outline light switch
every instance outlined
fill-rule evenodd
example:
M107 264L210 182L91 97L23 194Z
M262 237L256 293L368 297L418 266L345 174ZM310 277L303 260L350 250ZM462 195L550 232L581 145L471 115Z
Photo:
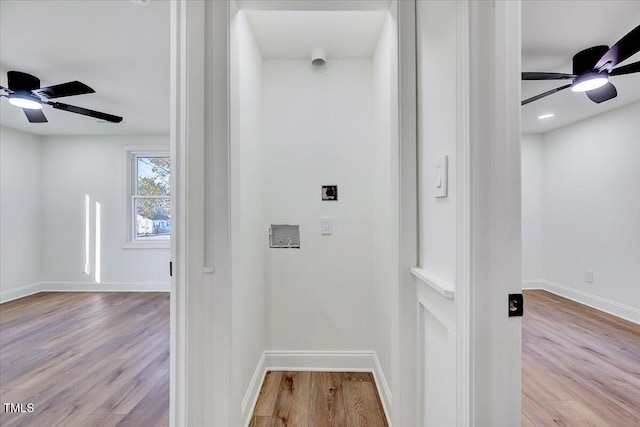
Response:
M322 218L321 219L321 234L324 235L331 235L332 233L333 228L332 219L331 217L324 217Z
M444 155L436 159L435 164L435 197L440 198L447 197L448 165L448 156Z

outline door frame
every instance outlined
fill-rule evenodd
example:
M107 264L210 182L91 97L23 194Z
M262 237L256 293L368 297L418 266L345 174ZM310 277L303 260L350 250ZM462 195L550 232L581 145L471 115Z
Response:
M170 402L170 426L191 426L229 427L230 411L231 299L229 219L229 172L228 17L228 1L171 0L171 149L173 176L172 197L174 229L171 238L171 261L174 267L171 283Z
M520 320L507 318L507 293L520 293L520 166L519 145L520 1L495 0L484 2L465 1L460 3L459 47L458 58L468 65L459 70L459 118L464 124L458 143L459 149L468 150L468 156L459 156L458 168L462 174L462 205L458 217L458 309L457 394L458 426L490 425L507 427L520 424ZM230 384L229 370L231 349L228 151L228 1L171 0L171 150L173 174L172 195L174 230L170 239L173 274L171 280L170 405L172 426L201 425L228 427ZM399 329L394 340L401 348L393 364L393 423L397 426L417 425L417 312L414 283L409 268L417 266L416 57L415 0L398 0L400 147L400 278Z
M457 1L456 35L457 85L457 186L456 321L456 426L508 426L521 425L521 323L519 318L508 318L508 293L521 293L520 203L520 0L494 0L482 2ZM399 72L400 142L400 301L399 362L400 382L395 384L393 420L395 425L408 426L418 425L420 390L416 374L419 370L418 306L414 280L408 270L418 265L417 184L417 133L416 0L398 1L400 68Z

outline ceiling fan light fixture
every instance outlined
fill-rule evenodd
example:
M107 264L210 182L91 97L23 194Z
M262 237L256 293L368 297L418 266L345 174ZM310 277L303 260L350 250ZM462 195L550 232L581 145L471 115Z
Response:
M605 73L588 73L580 76L575 80L571 88L572 92L584 92L596 89L601 87L608 83L608 75Z
M38 110L42 109L42 104L37 97L32 95L26 94L13 93L8 96L9 102L13 105L21 108L34 110Z

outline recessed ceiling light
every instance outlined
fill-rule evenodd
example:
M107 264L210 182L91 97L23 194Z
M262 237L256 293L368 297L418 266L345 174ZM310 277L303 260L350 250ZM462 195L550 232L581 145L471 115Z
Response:
M554 113L544 113L546 114L539 115L538 118L540 120L548 119L554 117Z
M137 5L147 5L149 4L151 0L129 0L133 3Z

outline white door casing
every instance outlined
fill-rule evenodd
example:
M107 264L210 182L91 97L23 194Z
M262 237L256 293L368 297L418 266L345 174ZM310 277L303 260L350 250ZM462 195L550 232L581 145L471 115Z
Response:
M471 426L511 427L521 424L521 319L508 317L508 293L521 293L520 145L520 1L497 0L489 2L469 2L469 127L470 153L469 157L470 199L470 281L469 286L470 312Z
M228 124L228 1L172 0L171 16L172 36L171 40L172 56L171 146L173 177L172 195L174 226L171 257L174 263L171 287L171 426L229 426L230 366L231 335L228 149L229 145Z
M422 29L416 26L416 2L404 1L399 3L400 48L401 198L401 344L401 383L393 396L399 396L400 411L394 411L394 425L428 425L429 414L422 419L423 396L433 384L424 384L422 365L427 359L424 351L424 321L439 320L432 314L440 312L448 322L450 334L455 334L456 371L455 389L455 426L520 426L520 319L508 317L508 293L519 293L520 261L520 166L519 144L520 32L520 1L498 1L457 2L455 7L456 81L456 125L457 129L456 164L456 248L455 277L451 282L445 281L454 292L455 322L447 313L451 306L436 293L422 292L419 299L413 278L406 276L406 269L418 265L416 210L417 190L428 183L419 180L420 172L416 167L417 120L416 82L422 77L416 74L416 55L429 55L428 51L416 52L415 39ZM436 6L429 13L439 13ZM447 425L454 425L448 418Z
M468 68L460 70L461 85L459 120L467 123L468 157L458 156L459 178L469 185L462 201L469 203L458 216L457 299L458 321L456 399L459 426L511 426L520 424L520 320L507 318L507 293L520 291L519 80L519 1L512 1L465 2L460 6L463 25L458 28L460 55L468 55ZM227 1L172 0L172 78L171 147L174 176L172 195L174 229L171 258L174 262L171 292L171 424L176 427L190 425L227 426L229 422L230 313L228 143L228 5ZM410 268L417 265L416 74L415 1L398 1L400 113L400 287L400 356L393 362L401 380L393 384L394 405L393 424L399 426L418 425L417 338L417 298Z

